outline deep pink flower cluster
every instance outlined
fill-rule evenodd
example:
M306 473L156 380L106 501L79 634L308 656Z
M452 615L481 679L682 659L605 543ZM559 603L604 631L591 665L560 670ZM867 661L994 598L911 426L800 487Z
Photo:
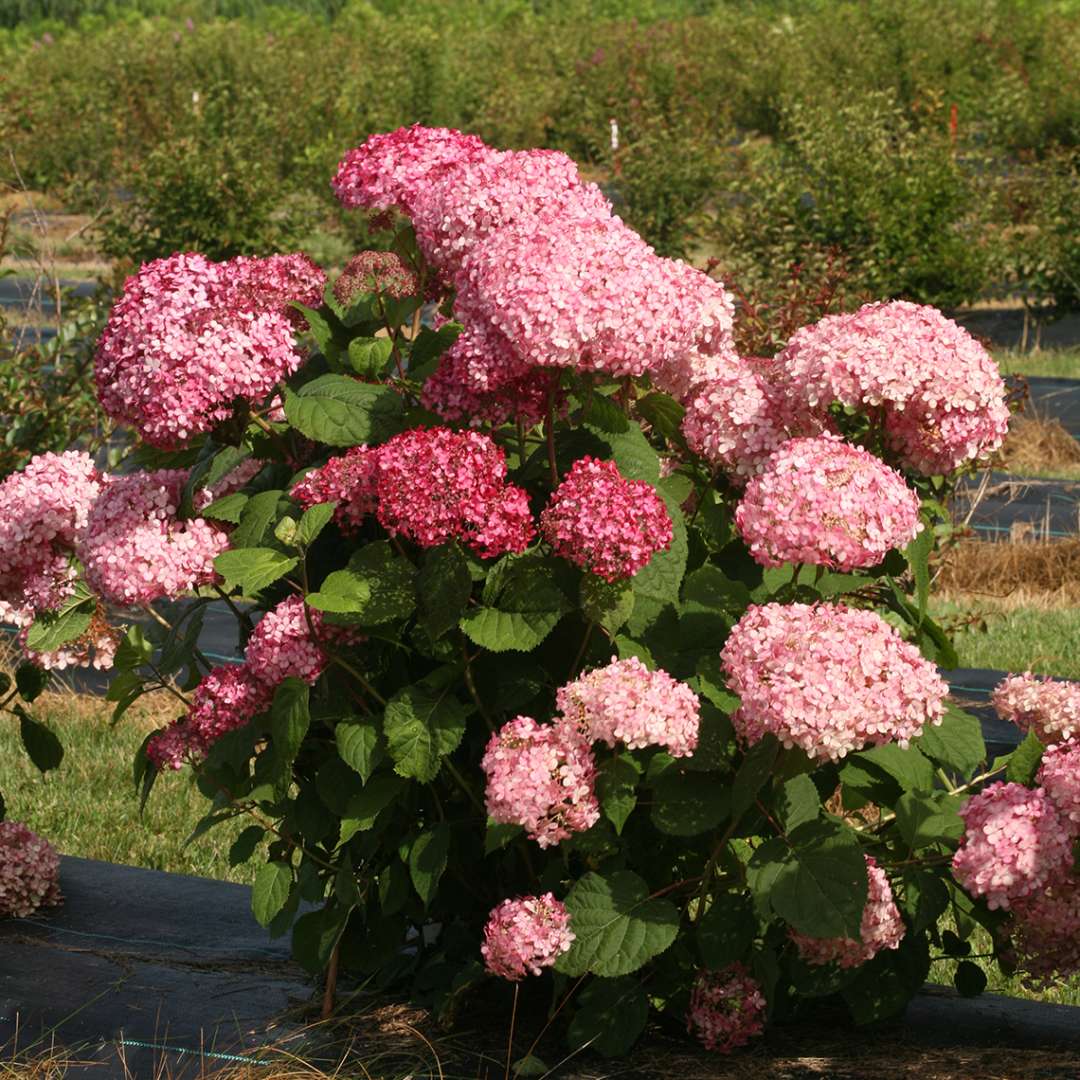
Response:
M1044 752L1036 779L1057 808L1072 834L1080 834L1080 741L1070 741L1051 746Z
M402 535L423 547L434 547L456 538L485 558L525 550L535 532L526 492L506 481L505 453L487 436L474 431L454 432L446 428L414 429L401 433L377 448L357 447L308 474L292 491L303 507L337 500L336 520L347 529L355 530L372 511L391 535Z
M63 902L59 887L59 857L52 845L21 823L5 820L0 822L0 917L27 917L44 907L55 906Z
M184 470L162 470L109 477L89 512L78 542L78 554L84 565L87 583L105 601L122 606L145 604L162 597L174 597L191 588L214 581L213 559L228 547L227 531L217 524L201 518L179 519L177 515L188 473Z
M932 665L875 612L828 604L771 604L750 607L734 627L720 654L730 689L742 700L732 719L740 738L753 745L771 731L785 747L798 746L812 758L838 760L850 752L895 741L903 746L919 735L927 723L941 723L947 687Z
M890 550L906 546L920 531L919 499L900 474L865 449L849 444L832 434L788 440L768 458L761 473L750 481L735 514L736 525L756 561L766 566L779 566L786 562L820 565L844 571L878 565Z
M965 824L965 833L952 862L953 872L958 882L972 895L984 897L990 909L1009 908L1015 901L1041 893L1046 887L1063 881L1072 863L1072 837L1065 821L1043 788L1029 789L1020 784L999 782L988 786L970 799L961 811Z
M1001 718L1014 724L1025 732L1033 732L1046 746L1080 736L1080 683L1039 678L1027 671L1023 675L1010 675L995 688L991 695L991 702Z
M299 678L313 684L325 668L328 658L320 643L328 638L338 628L324 626L322 614L314 609L306 612L303 599L297 595L284 600L260 619L249 639L245 652L246 664L254 678L272 687L289 677Z
M927 475L947 473L1000 447L1007 430L1009 414L1005 401L1005 387L997 367L990 355L967 331L932 307L898 301L868 304L855 313L829 316L796 332L777 358L788 396L822 411L835 401L872 412L879 410L888 439L906 467Z
M653 486L643 480L627 480L622 477L615 462L586 457L575 462L552 496L541 516L541 532L556 554L609 582L631 577L648 564L653 555L668 548L673 539L673 526L665 505Z
M1013 939L1019 955L1020 965L1038 979L1048 979L1055 976L1068 976L1080 971L1080 877L1074 876L1057 882L1035 896L1018 900L1013 904Z
M286 306L291 299L318 306L325 283L324 273L302 256L274 256L268 259L240 258L217 264L198 254L178 254L146 264L126 282L123 294L114 306L96 351L95 376L99 399L106 413L115 420L132 425L149 444L171 449L231 417L237 398L254 405L264 400L278 382L299 368L302 357L293 344L294 314Z
M905 926L895 903L888 878L872 856L865 855L868 877L868 895L861 922L859 940L844 937L828 939L812 938L792 931L791 936L803 960L814 965L823 965L835 962L841 968L853 968L867 962L884 949L896 949L905 935Z
M484 941L480 949L488 971L497 976L512 981L519 981L529 975L539 975L544 968L552 966L561 955L569 950L576 937L570 929L570 915L564 904L549 892L543 895L504 900L492 911L484 930Z
M333 186L347 206L396 207L412 216L421 253L456 290L456 314L475 341L454 381L477 392L488 392L536 367L569 366L621 376L651 374L656 384L682 397L697 382L711 377L714 358L732 355L732 302L719 284L683 263L661 258L616 216L596 186L583 183L572 160L555 151L502 152L460 132L416 126L372 137L344 157Z
M505 724L491 736L482 760L482 768L486 777L486 806L488 814L495 822L520 825L541 848L547 848L591 827L599 819L600 811L595 792L596 768L588 740L568 723L540 724L528 717L520 716Z
M392 299L399 299L416 295L419 290L419 278L415 270L406 263L397 253L384 251L364 251L351 258L333 285L334 296L343 307L348 307L363 295L372 293Z
M690 756L697 746L700 704L697 696L685 683L675 679L662 669L652 672L636 657L631 657L591 671L557 691L557 707L564 718L580 730L590 742L601 741L612 747L622 744L631 750L661 745L674 757Z
M727 1053L748 1043L750 1039L763 1033L766 1008L766 1001L760 986L741 963L735 963L720 971L701 971L692 989L687 1021L687 1030L698 1037L706 1049Z

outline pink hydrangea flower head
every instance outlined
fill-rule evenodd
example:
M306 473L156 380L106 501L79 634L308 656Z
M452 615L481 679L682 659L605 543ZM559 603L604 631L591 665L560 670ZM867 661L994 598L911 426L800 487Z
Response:
M293 487L291 494L304 509L321 503L336 502L334 520L345 533L356 533L367 517L377 511L378 449L362 446L349 448L345 454L330 458L325 465L310 471Z
M631 577L644 567L656 553L668 549L673 539L673 525L664 503L653 486L643 480L626 480L620 473L614 461L602 461L588 456L577 460L553 494L541 517L541 532L556 554L609 582Z
M731 632L720 655L730 688L742 700L731 720L742 740L752 745L771 732L787 747L798 746L814 759L837 760L866 746L897 742L903 746L921 733L925 725L941 723L947 687L932 665L875 612L827 604L814 605L773 603L749 608Z
M905 926L895 903L888 878L872 856L865 856L868 875L868 895L861 922L859 940L844 937L828 939L813 938L791 931L791 936L803 960L813 965L823 965L836 962L840 968L853 968L867 962L884 949L896 949L905 935Z
M589 741L602 741L611 747L623 745L630 749L640 749L650 746L662 746L674 757L690 756L697 747L700 705L696 694L685 684L661 669L651 673L637 657L631 657L591 671L561 688L557 694L557 707L565 718L583 732Z
M246 667L252 678L270 687L275 687L287 677L296 677L313 684L325 668L328 658L318 639L326 635L328 628L324 628L321 613L315 610L306 611L303 599L298 596L289 596L261 618L250 636L245 652ZM313 638L312 629L317 637Z
M0 822L0 917L28 917L44 907L54 907L62 902L59 886L59 857L52 845L21 823L7 820Z
M1057 808L1068 830L1075 836L1080 834L1080 741L1072 741L1052 745L1044 752L1036 780Z
M377 519L392 535L402 535L422 547L435 547L455 538L469 546L481 557L490 558L509 552L523 552L535 532L525 493L506 481L505 453L487 436L474 431L455 432L445 428L417 429L399 434L378 449Z
M889 439L906 468L928 475L948 473L999 448L1006 434L1009 416L1004 385L995 362L967 331L932 307L897 301L868 304L852 314L831 315L796 332L777 358L789 395L810 407L827 408L833 401L868 410L880 408Z
M486 806L488 814L495 822L521 825L540 847L547 848L591 827L599 819L600 811L595 792L596 768L588 740L569 724L540 724L528 717L520 716L505 724L491 736L482 760L482 768L486 777Z
M1080 735L1080 683L1038 678L1029 671L1021 675L1010 675L995 688L991 695L991 701L1000 718L1014 724L1025 732L1033 732L1046 745L1069 740Z
M1013 905L1013 937L1021 967L1039 980L1066 978L1080 971L1080 879L1073 875L1030 897L1018 900Z
M1043 788L1029 789L1020 784L999 782L988 786L970 799L961 811L965 824L965 832L952 862L953 872L958 882L973 896L984 897L990 909L1008 909L1015 901L1036 895L1048 886L1063 880L1072 864L1071 837L1065 821Z
M48 606L35 599L32 594L35 588L49 589L54 578L66 580L67 554L73 550L77 533L85 526L89 509L101 490L102 478L89 455L75 450L60 454L50 453L34 456L23 470L13 473L0 482L0 599L17 607L29 607L40 610Z
M179 769L186 763L202 760L213 745L226 733L246 726L255 716L269 708L273 695L273 686L256 677L250 665L246 663L241 665L226 665L215 667L194 690L188 714L154 736L147 746L146 755L158 769Z
M878 565L892 549L905 547L922 528L919 518L919 498L899 474L874 455L829 433L820 436L788 440L767 459L763 471L751 480L736 511L735 522L753 557L764 566L779 566L787 562L819 565L846 571Z
M332 185L335 193L344 206L354 208L384 209L397 208L411 215L441 174L455 171L466 162L482 160L493 152L478 138L452 129L426 127L418 124L388 133L372 135L360 146L348 152L340 163Z
M215 581L214 558L228 547L227 532L217 524L198 517L182 520L177 517L187 472L183 470L162 470L110 477L90 509L86 525L79 538L77 552L84 565L87 583L104 601L122 606L146 604L162 597L175 597L189 589Z
M726 1053L743 1046L763 1032L767 1004L760 986L741 963L735 963L720 971L700 971L692 989L686 1029L697 1037L707 1049Z
M351 258L333 285L334 296L343 307L349 307L362 295L374 293L391 299L400 299L416 295L420 287L419 278L415 270L396 253L384 251L363 251Z
M113 308L97 349L94 377L102 407L111 418L134 427L148 443L170 450L232 417L237 399L253 405L263 401L281 380L297 370L303 357L294 345L292 299L320 302L322 273L301 256L275 256L268 259L241 258L218 264L196 254L178 254L146 264L125 283L124 292Z
M689 396L682 424L682 431L691 449L722 470L735 482L743 483L762 468L765 461L788 437L788 433L764 384L749 364L737 358L731 358L723 363L708 381L699 384Z
M569 950L576 937L570 929L570 915L564 904L549 892L543 895L504 900L492 911L484 930L484 941L480 949L488 971L497 976L512 981L520 981L527 975L539 975L544 968L552 966L561 955Z

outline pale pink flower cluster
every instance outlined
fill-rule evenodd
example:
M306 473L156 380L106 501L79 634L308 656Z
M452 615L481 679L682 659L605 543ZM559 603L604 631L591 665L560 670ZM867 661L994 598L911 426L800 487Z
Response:
M631 750L661 745L674 757L690 756L694 751L698 740L700 704L697 695L685 684L661 669L651 673L637 657L631 657L591 671L557 691L557 708L566 720L583 732L589 742L601 741L612 747L622 744Z
M716 358L732 355L733 306L722 286L684 263L661 258L616 216L596 186L583 183L572 160L555 151L500 152L460 132L416 126L372 137L344 157L333 185L344 205L402 209L413 218L419 249L456 292L455 312L473 341L452 380L478 393L492 391L534 367L572 367L617 376L650 374L657 385L682 397L697 382L711 377Z
M1013 939L1021 966L1038 979L1048 979L1055 976L1068 976L1080 971L1080 878L1074 875L1062 881L1056 882L1035 896L1018 900L1013 904Z
M177 516L187 475L186 470L166 470L109 477L100 494L91 507L79 539L78 554L84 565L87 583L103 600L122 606L146 604L162 597L173 597L215 579L213 559L228 547L227 531L217 524L198 517L182 520Z
M628 480L622 477L614 461L584 457L575 462L541 514L541 532L556 554L609 582L631 577L648 564L653 555L668 548L672 542L673 526L665 505L653 486L643 480Z
M492 911L484 930L484 941L480 949L488 971L497 976L512 981L520 981L528 975L539 975L544 968L552 966L562 954L569 950L576 937L570 929L570 915L564 904L549 892L543 895L504 900Z
M102 407L112 419L132 425L149 444L170 449L232 417L237 398L253 405L263 401L279 381L296 371L303 358L292 341L296 314L286 306L291 300L320 305L326 276L304 256L275 256L265 259L243 257L218 264L197 254L177 254L148 263L125 283L123 294L114 306L97 348L94 377Z
M692 989L687 1020L687 1030L698 1037L706 1049L727 1053L744 1045L763 1032L767 1005L760 986L741 963L735 963L719 971L700 971Z
M843 937L824 939L810 937L791 931L791 937L797 947L801 958L812 965L835 963L841 968L853 968L867 962L884 949L896 949L905 935L905 926L895 902L888 878L872 856L865 855L868 877L868 894L861 921L859 940Z
M778 566L787 562L820 565L845 571L878 565L891 549L904 547L920 532L919 498L899 474L874 455L831 434L789 440L768 458L761 473L750 481L735 514L736 525L756 561L766 566Z
M886 436L906 468L928 475L949 473L965 463L984 457L1002 445L1009 419L1004 383L991 356L967 331L932 307L896 301L869 304L852 314L831 315L796 332L776 360L788 396L812 409L826 410L834 401L880 415Z
M178 769L187 761L201 759L218 739L227 732L244 726L270 706L277 685L288 677L296 677L312 685L319 677L329 661L322 644L332 639L351 641L354 635L349 629L325 624L320 612L309 610L310 626L301 597L291 595L259 620L247 643L243 664L216 666L195 689L188 714L156 735L147 748L147 754L157 767Z
M1014 724L1025 732L1033 732L1046 746L1080 736L1080 683L1038 678L1029 671L1021 675L1010 675L995 688L991 695L991 701L1000 718Z
M7 820L0 822L0 917L28 917L44 907L53 907L63 902L59 887L59 857L52 845L21 823Z
M348 530L355 530L372 511L390 535L402 535L426 549L457 539L485 558L525 550L535 531L526 493L506 480L505 453L488 436L472 431L455 432L445 428L408 430L376 448L357 447L308 474L291 492L304 508L320 502L337 501L336 520Z
M896 742L903 746L921 733L925 725L941 723L947 687L932 665L875 612L828 604L771 604L750 607L731 631L720 655L730 688L742 700L731 720L742 739L752 745L771 732L787 747L798 746L814 759L836 760L867 746Z
M342 307L348 307L363 295L373 294L392 299L399 299L416 295L419 290L419 278L415 270L406 263L397 253L384 251L364 251L351 258L333 284L333 294Z
M488 815L497 823L520 825L541 848L547 848L591 827L599 818L600 812L595 792L596 769L588 739L568 723L540 724L528 717L520 716L503 725L489 740L481 764L486 777L486 807Z
M1072 833L1080 835L1080 741L1071 741L1050 746L1043 754L1036 780L1056 806Z
M22 471L11 474L0 483L0 617L20 628L19 643L27 659L47 668L60 669L73 666L111 667L117 637L106 627L95 623L83 638L46 655L26 649L26 633L39 614L54 609L75 592L75 571L71 562L80 532L84 529L90 508L102 489L103 478L88 455L74 450L60 454L50 453L35 456Z
M973 896L985 897L989 909L1008 909L1015 901L1041 893L1046 887L1063 881L1072 865L1072 837L1065 820L1043 788L1029 789L1020 784L999 782L988 786L970 799L961 811L966 830L951 865L956 879Z

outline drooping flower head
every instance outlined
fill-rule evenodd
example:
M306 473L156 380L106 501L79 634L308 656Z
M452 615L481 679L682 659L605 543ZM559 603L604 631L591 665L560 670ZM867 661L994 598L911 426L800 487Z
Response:
M492 911L484 930L484 940L481 950L488 972L511 981L519 981L529 975L539 975L544 968L552 966L561 955L570 949L575 937L570 928L570 915L564 904L549 892L543 895L504 900Z
M253 405L263 401L280 380L296 371L303 359L293 342L295 312L286 305L293 300L319 305L326 277L302 256L275 256L268 259L240 258L217 264L197 254L178 254L148 263L125 283L124 292L114 306L97 348L94 376L101 405L111 418L134 427L148 443L170 450L232 417L236 400Z
M890 442L906 467L926 475L949 473L966 463L986 456L1001 445L1008 427L1005 387L995 362L967 331L932 307L895 301L868 304L852 314L831 315L796 332L776 359L789 395L810 407L825 410L835 401L865 410L880 409Z
M227 532L217 524L198 517L182 520L177 516L187 475L186 470L162 470L110 477L90 509L77 549L90 587L107 602L122 606L146 604L162 597L175 597L196 586L211 583L215 578L213 559L228 547Z
M927 723L940 723L948 687L931 664L875 612L828 604L814 605L773 603L749 608L732 631L720 654L730 687L742 700L731 720L742 739L752 745L771 732L787 747L798 746L814 759L838 760L850 752L895 741L903 746L920 734Z
M693 985L687 1021L687 1030L698 1037L706 1049L727 1053L746 1044L764 1030L766 1002L760 986L741 963L735 963L720 971L701 971Z
M249 664L224 665L213 668L192 693L191 706L187 714L153 737L148 744L146 752L149 759L158 769L180 769L185 763L196 762L205 757L211 747L226 733L246 726L255 716L269 708L273 695L273 687L255 676Z
M919 498L899 474L874 455L829 433L815 437L794 439L783 444L766 460L762 472L751 480L736 511L735 522L756 561L766 566L778 566L787 562L820 565L845 571L878 565L890 550L906 546L920 531Z
M991 701L1000 718L1014 724L1025 732L1033 732L1046 746L1080 736L1080 683L1039 678L1027 671L1023 675L1010 675L995 688L991 695Z
M988 786L970 799L960 812L965 822L965 832L952 862L952 868L957 881L973 896L984 897L990 909L1008 908L1018 900L1037 895L1048 886L1064 880L1072 863L1071 836L1061 815L1043 788L1029 789L1020 784L999 782Z
M59 857L52 845L21 823L5 820L0 822L0 917L28 917L44 907L54 907L62 902L59 886Z
M667 549L672 542L673 526L665 505L652 486L643 480L625 480L614 462L585 457L575 462L570 471L555 491L541 517L542 533L557 555L610 582L631 577L644 567L656 553Z
M1080 879L1074 875L1061 881L1057 881L1041 892L1013 903L1013 940L1017 950L1020 967L1038 979L1066 978L1080 971Z
M841 968L857 967L873 958L882 949L897 949L905 933L905 926L895 903L888 878L872 856L865 855L868 877L868 894L861 921L859 940L845 937L825 939L809 937L792 931L791 936L803 960L813 965L823 965L835 962Z
M591 671L561 688L557 694L557 707L563 716L583 732L590 741L602 741L612 747L623 745L631 750L661 745L674 757L690 756L697 747L700 705L696 694L685 684L661 669L651 673L637 657L631 657Z
M380 523L393 535L400 534L422 547L434 547L455 539L471 547L480 557L491 558L505 553L525 551L535 531L525 491L506 482L505 454L489 437L474 431L455 432L445 428L406 430L378 448L377 515Z
M488 814L495 822L520 825L543 849L589 828L598 820L600 811L595 792L596 768L588 740L569 724L539 724L529 717L520 716L505 724L491 736L481 763L486 777L486 806Z

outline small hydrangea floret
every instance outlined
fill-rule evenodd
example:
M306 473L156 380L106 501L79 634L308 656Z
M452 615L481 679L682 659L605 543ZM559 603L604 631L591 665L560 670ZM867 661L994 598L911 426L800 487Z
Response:
M54 907L62 902L59 884L60 857L50 843L36 834L24 824L4 819L0 824L0 917L28 917L43 908Z
M505 900L492 911L484 930L481 951L487 970L496 976L512 981L520 981L528 975L540 975L544 969L553 965L561 955L569 950L576 937L570 929L570 916L564 904L549 893Z

